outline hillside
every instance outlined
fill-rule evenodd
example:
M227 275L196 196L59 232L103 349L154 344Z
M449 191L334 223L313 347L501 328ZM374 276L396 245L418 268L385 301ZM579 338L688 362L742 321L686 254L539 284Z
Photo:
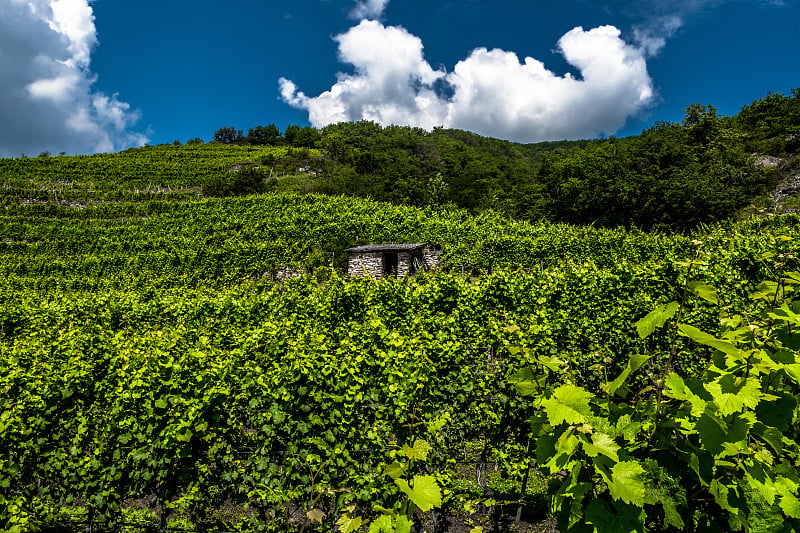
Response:
M363 123L292 131L297 145L192 144L157 146L95 156L0 159L0 531L155 531L304 533L308 531L550 532L687 531L789 531L800 529L800 301L800 213L772 215L769 195L778 184L790 203L797 162L795 95L771 96L730 118L717 118L712 107L692 106L683 125L661 124L631 139L520 145L442 129L430 133ZM349 278L344 273L346 247L379 242L430 242L442 247L441 268L411 277ZM764 206L762 216L731 220L748 202Z
M789 96L774 94L745 106L733 117L719 117L712 106L690 105L681 124L660 123L636 136L620 139L542 143L526 145L485 138L464 131L436 129L432 132L406 127L383 127L367 122L340 124L321 129L289 127L284 137L234 137L238 144L217 142L182 146L164 145L130 150L117 154L72 157L48 156L0 160L0 202L44 202L81 205L109 201L143 201L155 198L186 198L268 192L315 193L364 197L403 205L464 208L474 213L490 210L518 219L687 231L698 226L733 217L792 208L798 203L798 155L800 151L800 90Z

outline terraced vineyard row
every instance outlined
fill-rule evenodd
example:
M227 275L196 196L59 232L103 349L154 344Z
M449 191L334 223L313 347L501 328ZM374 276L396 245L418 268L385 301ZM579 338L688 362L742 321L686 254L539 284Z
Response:
M20 200L28 202L73 202L79 205L122 200L140 202L156 199L191 197L198 195L202 185L213 179L225 175L232 165L250 162L264 166L294 153L318 154L315 150L300 150L289 147L237 146L210 143L176 147L169 145L131 149L120 153L85 156L70 156L0 159L0 198L8 203Z

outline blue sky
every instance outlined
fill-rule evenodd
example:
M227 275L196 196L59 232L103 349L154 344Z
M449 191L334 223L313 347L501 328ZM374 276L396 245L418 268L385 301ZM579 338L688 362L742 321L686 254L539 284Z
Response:
M522 2L509 0L293 0L240 0L224 3L201 0L0 0L0 151L0 155L112 151L149 142L154 144L199 137L209 140L217 127L231 125L244 130L263 123L314 125L365 118L379 122L465 128L486 135L522 141L635 134L657 121L680 121L684 107L693 102L711 104L727 115L771 91L785 93L800 85L800 0L676 0Z

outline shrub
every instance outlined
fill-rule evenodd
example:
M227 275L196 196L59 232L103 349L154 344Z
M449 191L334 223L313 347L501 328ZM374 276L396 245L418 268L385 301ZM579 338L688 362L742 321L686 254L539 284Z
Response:
M258 168L248 167L241 170L232 172L213 178L208 182L203 185L203 192L204 196L220 197L231 196L236 196L261 193L266 191L265 178L265 174Z

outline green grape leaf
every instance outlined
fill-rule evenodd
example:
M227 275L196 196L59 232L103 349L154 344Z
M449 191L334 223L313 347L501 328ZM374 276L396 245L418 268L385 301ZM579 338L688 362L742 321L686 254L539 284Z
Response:
M768 316L773 319L785 321L796 326L800 326L800 315L796 314L788 305L787 303L783 303L781 307L773 312L768 313Z
M439 432L451 419L451 415L449 411L445 411L437 417L426 424L430 434L434 434Z
M394 526L392 518L390 515L382 515L375 520L371 523L369 529L369 533L394 533ZM345 533L350 533L356 530L351 530Z
M741 510L734 506L737 500L736 495L738 488L736 484L729 486L714 478L709 485L709 491L714 497L716 503L723 509L729 512L733 515L738 515Z
M351 517L346 514L340 517L336 522L339 527L339 531L342 533L352 533L359 530L363 522L362 517ZM370 533L372 530L370 527Z
M645 495L644 470L642 466L636 461L624 461L615 464L612 468L611 473L611 481L608 485L612 498L643 508Z
M683 335L688 337L697 343L712 347L730 356L739 358L740 354L739 349L729 342L715 337L693 326L686 324L679 324L678 329Z
M397 479L406 473L406 469L404 465L396 461L395 462L385 467L385 474L389 476L393 479Z
M706 408L707 402L693 392L685 382L681 376L673 372L667 375L664 384L664 394L668 397L683 401L688 401L691 406L691 412L692 416L700 416Z
M603 391L609 394L614 394L623 386L629 376L644 365L651 357L647 355L632 355L629 359L625 369L621 373L613 382L608 382L602 386Z
M442 499L440 487L433 476L425 475L415 475L412 481L413 487L410 487L408 482L404 479L396 479L395 482L398 486L409 498L418 507L425 513L435 507L440 507L442 503Z
M564 492L562 496L571 497L571 501L570 508L568 526L570 528L584 519L584 504L583 504L586 494L591 492L594 484L588 483L577 483L568 490L568 492Z
M592 442L590 444L587 440L583 439L583 450L591 457L596 457L601 454L617 462L619 461L617 451L621 448L616 443L612 437L607 434L599 432L596 432L591 435Z
M557 388L553 393L553 397L541 401L542 405L546 412L551 425L556 426L564 422L571 424L585 423L591 412L589 401L594 395L582 388L571 384L565 384Z
M766 426L759 422L753 425L752 432L753 434L759 437L773 449L776 454L781 454L783 451L783 433L778 429Z
M677 507L677 504L674 498L668 493L662 493L659 502L662 506L664 511L664 529L667 529L668 525L676 528L679 530L684 530L685 524Z
M634 422L630 414L626 414L618 418L615 429L617 434L622 436L627 442L633 442L638 434L642 429L642 424L638 422Z
M674 316L680 307L679 302L672 302L660 306L635 323L638 334L643 339L647 337L657 329L661 327L670 319Z
M308 519L312 522L317 523L322 523L326 515L322 510L318 509L312 509L307 511L306 515Z
M750 409L755 409L759 403L762 397L760 381L755 378L739 378L731 374L724 374L711 382L704 385L704 388L708 391L719 408L719 412L723 417L740 411L746 407Z
M535 375L530 367L524 367L512 375L509 379L509 383L513 384L520 395L525 396L533 395L539 390L535 380Z
M396 519L395 528L395 533L411 533L411 529L413 522L407 517L403 515L398 515Z
M699 297L714 304L719 304L716 288L699 281L692 281L687 284L688 289L694 294Z
M726 432L727 428L723 421L707 411L696 421L695 428L699 436L704 448L716 456L722 452L722 443L726 441Z
M768 402L761 402L756 409L756 413L758 420L767 426L775 428L781 432L785 432L790 429L794 411L797 406L797 401L794 396L785 392L771 391L778 396L776 399Z
M536 357L535 361L537 362L549 370L553 372L558 372L562 371L565 365L565 361L559 357L551 356L546 356L545 355Z
M795 519L800 519L800 499L798 499L798 484L794 481L785 477L779 477L775 483L778 493L780 496L779 505L784 514Z
M614 509L609 507L606 503L598 499L593 499L586 508L586 521L594 526L596 533L638 533L645 530L643 509L630 505L614 503Z
M426 461L428 452L433 448L428 443L428 442L422 439L416 439L412 448L407 445L403 445L401 453L410 459Z
M763 465L756 463L748 467L744 477L751 488L755 489L769 506L774 505L775 499L779 492L779 490L774 481L772 474L766 471Z
M679 530L684 530L685 525L677 506L685 506L687 502L684 491L677 479L671 477L665 468L660 467L657 461L652 459L647 459L644 463L647 478L649 482L646 487L645 503L651 505L661 504L664 511L664 529L671 525Z
M553 472L559 471L568 467L573 455L580 445L579 439L575 436L572 428L569 428L561 434L554 444L554 449L552 455L548 456L542 466L548 468ZM539 451L537 448L537 455Z

